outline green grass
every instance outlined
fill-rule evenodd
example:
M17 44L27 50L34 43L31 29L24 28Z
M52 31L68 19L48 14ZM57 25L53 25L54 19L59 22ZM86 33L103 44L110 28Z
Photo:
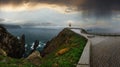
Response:
M40 67L58 67L56 66L61 67L76 67L77 62L78 62L83 50L85 45L87 41L85 38L71 31L68 32L70 32L69 35L71 36L68 36L69 38L68 42L63 44L64 45L62 45L57 49L48 55L46 56L48 57L43 58L42 62L43 62ZM59 56L54 55L57 54L55 53L62 49L64 48L70 48L69 51L68 51L65 53ZM68 34L67 32L66 36Z
M31 64L31 63L24 59L16 59L8 57L2 56L0 54L0 67L35 67L35 65Z

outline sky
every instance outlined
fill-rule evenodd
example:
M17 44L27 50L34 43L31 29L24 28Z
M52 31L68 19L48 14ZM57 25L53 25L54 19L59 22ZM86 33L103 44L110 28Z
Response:
M43 26L44 27L48 26L63 27L68 26L69 23L73 24L72 25L72 26L81 27L93 27L91 26L100 27L119 27L120 25L120 0L0 0L0 24L6 24L19 25L29 27L39 27Z

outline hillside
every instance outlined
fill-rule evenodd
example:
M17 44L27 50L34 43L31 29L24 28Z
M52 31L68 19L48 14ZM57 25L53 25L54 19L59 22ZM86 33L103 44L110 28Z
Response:
M39 53L39 52L35 50L26 58L21 58L22 54L21 56L21 50L24 50L24 47L21 45L24 45L25 41L24 42L24 37L23 35L19 41L16 37L15 37L5 30L5 28L1 27L0 26L0 31L1 35L3 35L5 36L1 36L1 40L0 45L1 49L0 50L0 67L30 67L28 66L33 67L75 67L81 55L85 45L87 41L87 39L86 39L78 34L77 34L66 28L61 31L56 37L51 40L52 41L47 42L46 46L45 46L43 51ZM19 58L20 59L15 59L15 58ZM19 53L20 50L20 55ZM10 56L9 54L10 51ZM12 46L12 50L11 48Z
M6 53L6 55L14 58L19 58L23 57L23 55L25 51L25 46L24 48L25 42L25 36L23 35L19 38L21 39L17 39L17 37L16 37L11 34L2 26L0 26L0 50L5 51L4 53Z
M42 57L43 56L42 60L41 67L75 67L80 57L85 45L87 41L87 39L86 39L78 34L77 34L66 28L57 35L59 36L57 36L47 43L46 47L44 49L41 53Z

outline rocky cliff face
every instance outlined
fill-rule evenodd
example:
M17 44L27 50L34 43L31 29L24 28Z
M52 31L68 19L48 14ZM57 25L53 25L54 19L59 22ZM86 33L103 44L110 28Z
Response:
M71 42L70 41L70 39L73 33L74 32L72 32L68 29L66 28L62 30L58 35L59 36L57 36L50 41L47 42L45 47L44 48L44 49L41 53L42 58L43 57L52 52L65 43ZM66 34L67 34L67 35L66 36Z
M25 51L25 46L24 48L25 42L25 37L23 34L20 39L16 39L18 38L14 36L9 33L4 27L0 26L0 49L2 49L6 52L7 56L9 56L15 58L19 58L23 57L23 55Z

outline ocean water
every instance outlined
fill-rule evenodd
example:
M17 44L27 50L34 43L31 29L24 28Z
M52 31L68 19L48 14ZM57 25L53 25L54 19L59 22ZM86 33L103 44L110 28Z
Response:
M107 28L97 27L92 27L90 28L85 28L85 29L88 33L92 33L95 34L93 33L98 34L105 34L108 35L106 34L111 35L120 35L120 29L118 28L111 28L107 27L109 28L105 27Z
M11 34L19 38L23 33L25 36L26 43L25 48L26 46L26 52L28 56L29 52L33 49L33 47L35 40L39 40L39 47L38 45L37 50L42 51L43 47L45 46L47 41L49 41L53 38L58 35L58 33L64 28L15 28L17 29L11 28L12 29L7 29Z

